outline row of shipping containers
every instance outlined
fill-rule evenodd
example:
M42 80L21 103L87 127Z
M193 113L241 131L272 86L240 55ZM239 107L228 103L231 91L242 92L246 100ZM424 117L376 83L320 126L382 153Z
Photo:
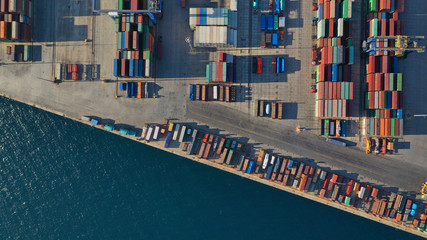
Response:
M403 0L368 0L367 2L366 0L367 6L368 13L369 12L404 12L404 6L405 1Z
M272 117L270 118L275 119L282 120L284 117L284 109L285 105L281 102L271 101L258 100L257 115L257 116L262 117Z
M367 75L366 76L366 90L370 92L371 91L402 91L403 85L402 77L402 73L372 73Z
M278 46L279 36L278 32L275 31L271 32L266 32L262 31L261 34L261 36L260 47L271 48L277 48Z
M316 81L319 82L324 82L328 81L337 82L350 82L351 80L351 65L342 65L332 64L326 65L322 63L316 66Z
M321 119L320 124L320 131L321 129L320 135L321 135L329 137L346 137L347 127L347 121L345 120L324 119Z
M338 99L353 100L353 82L318 82L317 84L317 88L316 99L321 100L331 100Z
M211 62L206 65L206 83L221 82L228 82L232 83L235 82L236 78L236 56L223 52L219 52L219 61L217 62Z
M345 47L341 45L342 46L335 46L325 47L321 48L320 53L320 60L321 60L323 64L348 64L350 65L354 63L354 48L353 46L346 48Z
M126 97L129 98L147 98L148 96L148 84L144 82L122 82L120 83L119 84L119 89L123 91L126 91Z
M341 18L346 19L351 19L352 17L352 13L353 1L351 0L318 0L317 18L320 20L327 19L337 19Z
M31 42L31 30L32 8L32 0L0 0L0 41L8 41L27 42Z
M292 188L298 191L314 195L372 215L387 221L393 221L425 232L427 216L425 206L421 203L400 194L372 186L314 166L261 149L255 151L249 146L228 138L203 132L192 127L179 124L169 123L166 133L165 148L169 147L171 141L178 141L182 149L189 155L196 155L201 159L206 159L218 164L224 165L246 174L251 174L280 185ZM345 121L325 119L321 124L328 124L323 128L331 136L345 135ZM143 135L150 131L144 126ZM152 132L157 131L151 126Z
M196 26L226 26L232 28L237 29L238 25L237 20L237 11L232 11L226 8L189 8L189 24L191 29L194 30L196 29Z
M236 86L223 85L209 84L190 84L189 93L189 101L215 101L232 102L236 102Z
M332 19L326 20L324 19L317 22L317 39L324 38L342 37L343 39L352 38L352 21L350 20L345 20L342 18L336 19L338 20Z
M365 128L366 130L366 135L369 136L388 136L393 137L402 136L403 134L403 119L395 118L366 118L365 122L366 124Z
M153 76L152 65L153 65L154 57L153 53L155 44L153 24L147 14L123 14L115 19L117 36L117 48L116 57L114 60L114 76L119 77L144 78L149 78Z
M194 33L194 47L237 47L237 30L226 26L196 26Z
M331 117L338 118L346 118L350 116L350 109L349 100L341 99L327 100L321 99L323 100L317 100L316 103L316 117L321 118L329 117L330 119Z
M160 0L114 0L116 1L115 3L116 9L121 10L151 10L152 8L152 6L158 6L161 4Z
M367 109L366 112L366 117L371 118L397 118L402 119L403 117L403 110L401 109Z
M404 35L404 22L399 19L399 13L404 11L404 1L394 0L382 0L376 1L370 0L368 3L368 12L366 16L366 31L365 35L367 40L370 55L367 57L366 74L365 102L366 116L365 132L367 136L386 136L393 137L403 135L403 85L402 74L398 72L398 56L402 56L403 52L399 51L381 51L375 48L395 46L395 39L379 39L374 37L381 36L391 36Z
M365 92L365 109L402 109L403 107L403 92L399 91L372 91L370 92Z
M278 31L279 29L283 29L285 26L285 17L280 16L277 14L271 14L267 15L263 14L261 16L261 27L260 25L261 31Z
M152 76L151 73L151 64L152 66L151 60L135 59L114 59L114 76L119 77L127 77L144 78L148 78Z

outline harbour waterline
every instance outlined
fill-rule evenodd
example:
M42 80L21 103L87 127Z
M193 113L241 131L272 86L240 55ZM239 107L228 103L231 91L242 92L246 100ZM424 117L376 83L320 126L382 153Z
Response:
M0 113L1 117L0 138L2 159L0 169L1 185L0 200L2 208L0 215L1 224L0 239L177 239L270 239L274 238L301 239L414 239L418 237L335 209L189 160L50 113L6 98L0 98Z

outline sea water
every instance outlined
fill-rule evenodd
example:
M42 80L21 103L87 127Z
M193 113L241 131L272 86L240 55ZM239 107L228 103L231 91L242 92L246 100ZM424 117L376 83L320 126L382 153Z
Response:
M5 98L0 98L0 239L301 239L417 239L417 237L404 232L279 190L130 140Z

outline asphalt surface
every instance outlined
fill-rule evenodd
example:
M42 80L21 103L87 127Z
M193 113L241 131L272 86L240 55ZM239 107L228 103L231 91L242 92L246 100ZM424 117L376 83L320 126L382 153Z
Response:
M297 133L295 128L286 127L273 121L267 120L261 121L247 114L242 113L226 107L208 103L192 102L187 105L187 117L237 134L274 147L280 149L284 149L295 155L299 159L312 165L326 167L336 171L341 174L352 177L356 177L372 184L386 187L395 186L410 191L419 191L419 186L414 183L423 181L426 170L424 166L400 164L399 160L372 155L367 155L359 150L348 147L341 147L325 141L324 138L314 136L312 133L304 132Z

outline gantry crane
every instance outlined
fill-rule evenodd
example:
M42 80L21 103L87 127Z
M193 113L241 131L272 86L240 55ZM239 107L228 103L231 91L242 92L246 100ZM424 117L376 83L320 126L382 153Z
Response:
M420 46L419 47L418 42L420 39L424 39L424 36L411 36L400 35L396 36L378 36L372 37L367 40L367 45L365 51L369 53L369 52L378 51L399 51L403 52L408 51L416 51L419 53L421 53L425 51L425 46ZM381 40L395 40L395 46L393 47L380 47L375 44Z

